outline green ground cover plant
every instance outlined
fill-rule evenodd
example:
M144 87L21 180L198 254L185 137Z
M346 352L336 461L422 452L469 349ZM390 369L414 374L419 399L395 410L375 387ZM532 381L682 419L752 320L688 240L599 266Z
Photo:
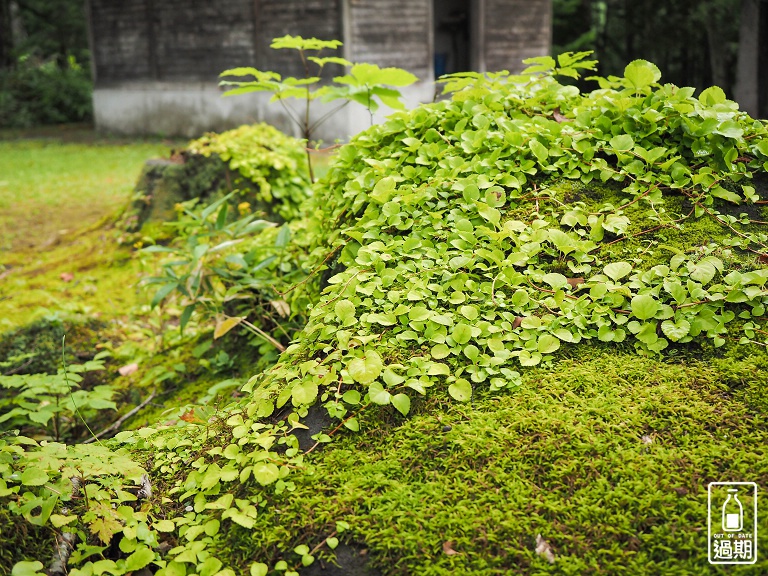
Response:
M95 450L9 435L0 438L0 487L12 525L50 526L77 543L69 562L70 575L126 574L150 567L161 575L314 574L320 565L336 562L381 574L586 574L680 574L727 573L708 565L706 555L706 483L727 480L766 482L766 251L765 216L768 131L713 87L695 98L692 90L662 83L655 65L635 60L619 77L597 78L598 88L588 93L558 82L594 68L586 53L532 60L524 75L459 73L443 80L450 99L395 114L345 145L295 217L280 226L261 223L251 214L235 217L227 201L188 209L177 244L153 249L165 274L153 295L160 331L172 326L180 359L186 336L196 355L237 340L247 320L260 344L251 377L231 400L183 407L168 399L173 418L121 433ZM48 560L23 544L8 553L18 574L38 574ZM221 350L207 360L229 369ZM767 570L761 556L751 571Z

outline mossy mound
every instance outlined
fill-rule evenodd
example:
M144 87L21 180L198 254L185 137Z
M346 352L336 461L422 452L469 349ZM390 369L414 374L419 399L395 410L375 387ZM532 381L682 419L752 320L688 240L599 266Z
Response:
M65 319L54 317L44 318L21 328L0 334L0 365L3 373L26 374L55 374L62 365L63 361L70 365L93 359L98 352L97 345L104 342L104 334L108 325L98 319L68 315Z
M270 497L252 530L233 528L224 547L242 563L235 572L246 571L249 551L299 561L284 551L303 542L315 546L335 530L341 518L353 527L344 539L358 550L367 550L368 566L386 574L622 574L633 575L725 573L707 565L707 484L711 481L753 481L762 487L768 480L766 415L745 401L744 374L761 397L768 392L768 361L764 355L735 360L727 357L706 361L666 362L638 357L631 352L583 346L577 358L564 360L552 368L536 368L526 372L519 387L503 395L482 394L472 405L458 405L435 399L421 406L414 417L362 422L365 433L343 437L313 459L312 474L300 475L292 493ZM553 547L554 565L535 553L538 533ZM334 555L325 549L319 561L332 567ZM760 517L759 532L768 528L768 521ZM752 574L766 570L763 560Z
M309 179L304 148L300 141L285 135L265 123L245 126L219 134L209 134L192 142L183 150L173 155L171 159L150 160L146 164L136 186L133 201L122 218L122 225L128 232L136 232L146 224L160 224L174 220L180 203L196 199L205 205L225 194L236 191L235 204L247 203L249 210L261 212L270 217L282 221L296 217L299 205L306 199Z

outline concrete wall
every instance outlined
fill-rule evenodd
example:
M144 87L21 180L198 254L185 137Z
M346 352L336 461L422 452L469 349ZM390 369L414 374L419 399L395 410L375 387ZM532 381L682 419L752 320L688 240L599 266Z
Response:
M157 134L168 136L196 137L208 131L223 131L243 124L266 121L286 133L300 137L300 132L278 103L268 103L269 97L262 93L223 97L223 92L217 84L191 83L134 82L94 90L95 125L103 130L115 133L131 135ZM328 145L371 126L371 118L367 109L352 102L317 129L316 138ZM410 108L433 99L434 87L433 82L421 82L402 90L404 103ZM317 101L312 103L312 118L317 119L339 104L324 104ZM393 111L383 106L374 116L374 122L380 122ZM295 108L298 102L287 103Z

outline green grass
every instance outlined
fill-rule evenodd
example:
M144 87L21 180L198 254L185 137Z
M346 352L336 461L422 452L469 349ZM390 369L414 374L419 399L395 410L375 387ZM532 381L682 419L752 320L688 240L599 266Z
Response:
M128 202L144 162L149 158L168 155L170 142L142 141L131 142L100 137L88 130L72 131L33 134L36 138L21 139L26 134L11 134L15 139L0 140L0 332L24 325L51 311L62 311L111 316L127 312L136 300L134 287L139 277L138 263L131 259L129 250L118 246L114 233L107 224L112 216Z
M0 249L21 249L42 244L55 238L63 230L72 231L95 222L127 201L144 161L152 157L168 155L168 144L159 142L124 143L104 141L93 144L39 140L0 141Z

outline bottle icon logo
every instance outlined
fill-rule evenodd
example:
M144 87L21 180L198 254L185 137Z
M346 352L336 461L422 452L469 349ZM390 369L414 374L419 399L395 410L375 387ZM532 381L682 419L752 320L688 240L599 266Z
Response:
M738 498L738 488L731 488L727 490L728 496L722 507L722 528L724 532L738 532L742 530L743 526L743 507Z
M753 564L757 561L758 551L758 488L755 482L732 482L710 482L708 488L708 560L710 564Z

